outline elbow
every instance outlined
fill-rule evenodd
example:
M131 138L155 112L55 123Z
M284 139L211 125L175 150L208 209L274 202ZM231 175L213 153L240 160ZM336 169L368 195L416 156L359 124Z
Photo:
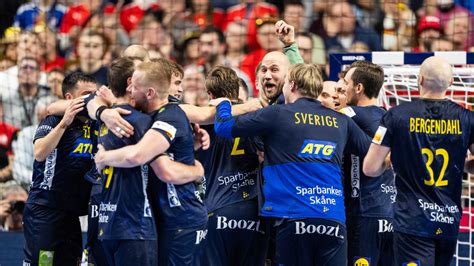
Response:
M378 176L378 172L376 168L373 164L369 164L364 161L363 168L363 173L367 176L372 177L374 177Z
M42 162L46 160L47 156L43 150L38 148L35 148L34 151L34 159L39 162Z
M128 165L129 167L133 167L145 164L147 163L144 156L143 157L143 153L138 152L137 150L133 150L133 151L127 153L127 154L124 159L127 166Z
M53 109L52 105L48 105L47 109L46 107L47 115L53 115L54 113L54 107Z
M159 179L166 183L175 184L175 185L179 185L179 183L170 172L165 170L166 171L161 171L159 175L156 175L160 178Z

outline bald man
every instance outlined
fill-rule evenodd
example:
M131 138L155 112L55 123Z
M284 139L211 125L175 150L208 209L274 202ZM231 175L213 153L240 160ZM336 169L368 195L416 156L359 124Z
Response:
M287 73L290 66L290 62L288 58L284 53L275 51L266 54L263 59L259 73L258 72L259 77L258 78L261 82L262 88L265 95L269 100L270 104L277 103L279 104L284 103L284 98L282 92L285 77Z
M142 62L149 61L150 57L148 51L144 46L135 44L128 46L122 53L122 57L127 57L133 60L137 60L138 62Z
M336 105L335 99L337 98L336 94L336 90L337 82L331 81L324 81L323 84L323 89L321 93L317 98L321 103L324 106L331 109L336 110L336 108L335 103Z
M391 160L396 177L395 182L398 193L394 208L394 249L396 265L450 265L456 248L460 220L462 212L461 204L462 177L467 149L474 151L474 116L470 111L445 98L446 91L453 81L451 65L444 59L437 57L429 57L421 65L418 83L421 98L390 109L383 117L364 161L363 170L367 176L379 176L387 167L386 157L391 151ZM472 161L468 161L466 170L473 172Z

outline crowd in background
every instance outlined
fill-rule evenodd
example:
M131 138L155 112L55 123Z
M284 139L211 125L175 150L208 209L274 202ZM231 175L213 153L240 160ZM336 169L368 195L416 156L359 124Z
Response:
M106 85L107 66L130 44L140 44L147 48L152 58L163 57L177 62L185 69L180 92L183 102L198 105L208 105L208 97L204 84L205 74L215 66L222 65L234 68L242 80L242 86L248 97L257 96L258 92L255 70L265 53L283 49L274 32L274 23L281 18L295 27L297 45L305 63L318 64L324 76L328 77L327 56L332 52L407 51L419 52L436 51L474 51L474 3L469 0L288 0L261 1L257 0L130 0L126 1L88 0L45 0L17 1L1 1L4 8L0 13L0 143L0 230L21 230L21 213L32 176L33 158L33 139L37 124L47 115L47 105L62 97L61 82L68 73L79 71L94 76L99 84Z

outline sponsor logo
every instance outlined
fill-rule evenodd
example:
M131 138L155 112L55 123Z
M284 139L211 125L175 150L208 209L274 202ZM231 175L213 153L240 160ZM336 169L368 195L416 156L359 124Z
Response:
M196 233L196 240L195 245L197 245L205 239L207 235L208 230L207 229L205 230L197 230Z
M360 55L361 56L345 55L347 56L342 56L342 60L345 61L365 61L366 59L365 57Z
M55 169L57 156L58 149L54 149L48 156L46 159L44 173L44 179L40 185L40 188L46 190L50 190L52 186L53 178L55 173Z
M332 158L334 154L334 152L336 148L336 143L332 142L325 141L311 140L305 140L301 148L299 153L299 157L308 158L322 159L326 159L328 160Z
M325 225L319 224L321 225L315 225L311 224L307 225L303 222L299 221L295 221L295 234L299 235L306 234L317 234L331 236L342 239L344 239L344 236L340 234L340 229L339 225L335 226Z
M354 264L352 265L357 266L370 266L370 262L371 260L370 258L362 257L354 257Z
M458 213L459 213L459 208L455 205L439 205L436 203L426 202L422 200L424 199L418 199L419 207L420 208L424 210L422 211L429 212L430 221L433 222L443 223L448 224L454 224L455 220L454 219L453 214Z
M379 219L378 222L378 233L393 232L393 227L392 223L391 223L387 220L383 219Z
M42 266L51 266L53 265L54 251L46 251L40 250L39 257L39 259L38 264Z
M352 191L351 196L352 198L356 198L360 197L360 162L359 157L351 154L351 185Z
M248 220L242 220L228 219L227 217L223 216L217 216L217 225L216 229L218 230L225 229L240 229L254 231L261 233L265 233L260 229L260 221Z
M172 125L162 121L156 121L152 126L153 129L158 129L164 131L168 136L172 141L174 139L176 135L177 129L173 126Z

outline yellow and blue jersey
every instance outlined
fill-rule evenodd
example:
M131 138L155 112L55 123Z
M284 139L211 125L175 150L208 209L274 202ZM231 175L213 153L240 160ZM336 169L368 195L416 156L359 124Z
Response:
M93 165L92 154L93 150L94 126L95 123L91 120L80 117L75 119L66 129L57 146L47 157L45 161L34 161L32 183L28 200L28 203L40 205L52 208L65 210L80 214L87 214L87 207L89 199L91 185L84 177L87 172L91 169ZM47 116L38 126L34 139L35 141L48 135L60 122L63 117L57 116Z
M266 216L284 218L316 218L333 219L340 222L345 222L344 203L342 180L342 159L344 150L361 156L366 154L370 141L367 135L347 116L324 107L317 100L306 98L300 98L294 103L282 105L273 105L255 112L232 118L230 102L223 102L218 105L215 121L215 128L217 135L228 138L260 136L264 144L265 156L263 171L264 182L263 191L265 201L260 214Z
M148 168L148 164L131 168L124 168L106 167L102 172L102 198L99 207L99 239L116 240L156 240L156 231L150 205L148 199L147 191L149 175ZM99 132L99 142L103 145L106 150L112 150L135 144L139 142L151 125L151 117L136 110L129 105L118 105L113 108L122 108L131 111L131 114L122 117L134 127L134 134L128 138L119 138L110 132L105 124L101 124Z
M353 216L387 218L393 217L393 203L395 202L396 192L394 174L392 169L386 170L381 176L375 177L369 177L365 176L362 170L362 164L365 156L359 156L352 154L344 154L344 185L346 213L349 216ZM377 106L367 106L363 107L357 106L342 108L341 112L345 114L353 120L369 137L373 138L383 115L387 111Z
M472 112L448 100L437 100L419 99L393 108L384 115L380 125L374 137L373 142L391 148L391 159L396 176L397 198L394 208L394 229L403 233L419 236L449 239L457 239L459 223L462 214L461 203L462 178L467 149L474 141L474 117Z
M196 184L193 182L181 185L175 185L160 181L155 175L153 171L150 171L150 183L153 194L151 195L153 206L158 212L157 222L166 229L187 228L204 224L207 222L207 211L202 200L199 195ZM188 119L178 104L170 103L150 114L153 121L151 129L161 133L165 138L169 142L170 146L166 152L173 160L189 165L194 165L194 148L193 133Z

